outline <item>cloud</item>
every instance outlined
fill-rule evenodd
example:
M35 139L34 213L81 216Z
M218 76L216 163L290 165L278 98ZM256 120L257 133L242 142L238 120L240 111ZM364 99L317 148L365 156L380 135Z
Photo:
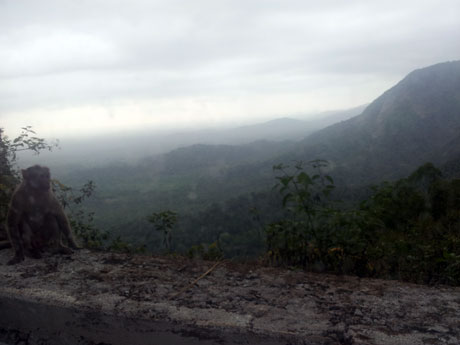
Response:
M75 113L71 109L111 107L118 117L122 116L123 104L169 104L162 115L145 112L145 118L163 116L174 113L174 101L182 108L205 102L212 111L208 118L229 117L273 116L284 109L288 112L305 112L357 105L371 100L413 69L448 60L459 59L460 48L457 41L460 36L460 3L456 0L434 1L342 1L208 0L186 1L57 0L27 1L1 0L0 5L0 120L40 113L43 118L54 109L64 109L67 114ZM194 115L200 110L183 111Z

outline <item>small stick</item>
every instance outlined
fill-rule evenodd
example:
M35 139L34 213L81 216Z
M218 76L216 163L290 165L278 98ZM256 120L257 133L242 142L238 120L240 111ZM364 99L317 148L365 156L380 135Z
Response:
M185 287L177 293L168 299L172 299L177 297L194 285L201 279L208 275L211 272L223 261L217 261L213 266L200 276L191 283Z

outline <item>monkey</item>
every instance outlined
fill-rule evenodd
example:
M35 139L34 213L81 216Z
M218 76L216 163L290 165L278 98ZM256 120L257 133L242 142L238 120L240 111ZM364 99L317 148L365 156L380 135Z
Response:
M69 222L64 212L62 207L51 189L51 185L50 172L49 168L35 165L21 171L23 180L13 194L10 204L7 216L7 231L10 242L15 252L14 256L8 263L8 265L16 264L24 260L26 255L36 258L40 258L41 254L44 249L51 249L53 253L70 254L74 253L71 249L79 249L71 230ZM62 243L62 237L66 238L69 248Z

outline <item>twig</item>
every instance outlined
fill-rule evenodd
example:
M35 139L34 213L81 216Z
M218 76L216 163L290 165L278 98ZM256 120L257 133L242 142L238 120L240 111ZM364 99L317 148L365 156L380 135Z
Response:
M194 285L201 279L203 278L213 271L222 261L217 261L213 266L200 276L197 278L191 283L185 287L177 293L169 298L169 300L173 299L177 297Z

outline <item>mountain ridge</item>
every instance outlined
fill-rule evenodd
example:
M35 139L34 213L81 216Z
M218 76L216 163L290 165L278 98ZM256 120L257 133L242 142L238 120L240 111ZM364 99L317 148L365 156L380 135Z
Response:
M300 142L300 154L293 154L294 159L309 160L318 158L329 160L336 171L343 175L346 182L352 184L374 182L383 179L390 179L400 177L408 173L418 165L430 160L442 165L452 157L446 153L446 145L455 138L460 131L460 61L437 64L411 72L406 77L375 100L360 115L317 131ZM359 169L364 169L360 174Z
M312 118L306 119L288 117L283 117L268 121L250 125L225 128L163 132L147 129L140 131L125 132L82 139L63 138L60 142L62 149L51 152L42 152L38 163L50 166L54 170L65 171L67 165L73 165L84 166L89 168L123 162L134 164L148 157L167 154L175 150L199 144L210 145L249 145L253 142L264 140L277 142L298 141L317 130L360 113L367 105L360 106L343 110L330 111L318 114ZM26 152L21 155L22 166L37 164L37 157Z

